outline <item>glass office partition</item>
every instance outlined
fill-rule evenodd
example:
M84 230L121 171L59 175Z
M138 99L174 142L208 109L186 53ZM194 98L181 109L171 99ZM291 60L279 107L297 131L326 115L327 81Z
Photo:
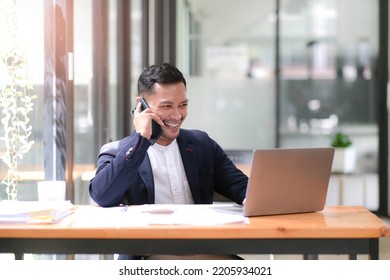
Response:
M140 0L132 1L128 3L120 3L116 0L106 1L81 0L74 2L74 37L75 78L74 82L75 88L75 111L74 115L75 129L75 166L79 166L80 171L75 178L75 200L77 204L85 204L94 203L89 196L89 181L95 174L97 156L102 145L110 141L116 140L124 136L122 132L131 129L122 127L126 122L122 118L130 118L130 108L124 108L127 104L122 100L130 97L141 67L141 23L142 17ZM123 73L123 69L132 69ZM130 53L131 58L123 53ZM131 42L131 47L127 44Z
M89 200L88 187L88 181L92 175L86 177L87 171L93 172L95 165L96 153L94 141L95 129L96 124L94 121L95 108L93 105L94 95L92 87L94 77L93 74L93 34L92 30L93 20L93 0L74 1L74 97L74 140L74 160L76 165L85 166L78 177L75 180L75 200L77 204L88 204Z
M377 155L377 106L378 94L375 86L377 82L376 61L378 54L378 1L360 0L359 5L355 5L356 1L319 0L313 1L296 1L282 0L280 7L281 80L280 124L279 131L282 139L281 146L300 145L330 145L330 135L337 131L342 130L350 134L356 144L362 152L367 152L369 157ZM376 170L372 165L363 167Z
M265 147L273 147L275 142L275 78L274 73L275 65L275 2L250 0L238 1L177 1L177 56L178 66L183 70L188 82L189 114L183 127L204 129L226 149L251 149Z
M83 0L74 2L75 24L75 112L74 116L75 128L75 165L80 167L79 176L75 178L75 185L76 203L81 204L94 203L89 196L89 182L95 173L97 155L102 145L118 139L124 129L119 126L125 123L120 112L125 111L129 119L129 108L122 108L125 103L122 99L126 95L130 95L130 92L119 93L125 88L119 84L131 79L119 72L130 64L130 60L125 60L126 56L118 51L127 52L129 47L125 38L130 37L130 26L125 25L126 21L123 17L132 17L126 13L131 11L127 5L119 5L118 1L101 1ZM134 51L140 48L135 45ZM139 3L131 0L132 4Z
M297 1L282 0L280 6L280 53L281 85L279 109L280 115L280 125L278 129L280 137L280 146L286 147L331 146L332 136L339 132L348 134L352 142L352 148L355 154L354 167L334 177L330 184L331 193L335 193L332 203L339 204L360 204L377 211L379 200L378 169L378 113L379 109L377 85L378 81L377 65L378 49L378 20L379 14L378 1L363 0L357 1L348 0L340 1L335 0ZM338 156L339 151L336 151L335 161ZM335 185L339 190L333 192Z
M281 147L307 147L330 146L332 136L339 131L349 134L356 152L355 168L348 178L339 178L332 180L330 188L335 197L328 199L331 204L361 204L375 211L378 206L378 103L377 78L378 36L378 1L362 0L295 0L265 1L256 0L236 1L201 0L187 1L177 0L177 63L188 79L189 115L184 125L189 128L199 128L207 131L226 149L250 150L254 148ZM275 75L276 61L279 61L279 77ZM349 181L346 188L339 182Z

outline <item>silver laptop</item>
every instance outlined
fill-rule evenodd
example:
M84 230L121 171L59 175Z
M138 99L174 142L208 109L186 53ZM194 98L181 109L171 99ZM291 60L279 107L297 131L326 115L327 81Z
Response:
M312 212L324 210L334 153L334 148L328 147L322 148L282 148L262 150L255 150L253 154L249 179L247 189L246 202L242 209L244 216L256 216ZM233 211L242 211L238 209Z

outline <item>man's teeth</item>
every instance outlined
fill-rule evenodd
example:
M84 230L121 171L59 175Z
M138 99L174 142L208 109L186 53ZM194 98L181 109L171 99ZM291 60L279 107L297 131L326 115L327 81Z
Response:
M179 126L179 124L165 123L164 124L169 127L174 128Z

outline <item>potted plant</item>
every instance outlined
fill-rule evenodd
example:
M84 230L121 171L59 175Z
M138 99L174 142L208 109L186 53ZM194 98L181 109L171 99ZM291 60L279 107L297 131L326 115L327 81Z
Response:
M9 200L17 200L18 168L18 160L22 159L24 154L28 152L32 146L34 142L30 140L32 132L29 115L33 110L34 100L37 96L32 96L29 91L32 87L29 82L29 67L27 59L24 54L18 47L16 40L17 31L16 12L15 2L13 0L11 9L6 14L8 21L8 38L9 46L0 50L0 119L2 127L1 130L0 143L5 144L0 146L0 155L2 160L8 168L6 175L2 180L1 184L6 186L6 192Z
M335 152L334 157L332 168L332 172L337 173L349 173L354 172L355 168L356 156L356 152L353 146L352 147L352 142L349 136L345 133L341 132L337 132L333 137L331 141L331 146L335 148Z

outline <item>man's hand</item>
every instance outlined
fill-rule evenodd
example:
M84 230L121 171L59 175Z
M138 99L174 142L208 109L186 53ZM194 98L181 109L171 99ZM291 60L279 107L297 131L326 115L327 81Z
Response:
M148 139L150 139L152 134L152 120L154 120L161 125L162 124L163 124L161 120L157 114L151 109L149 108L144 109L146 110L141 111L142 104L139 102L137 105L135 111L134 109L134 114L133 123L135 130L142 136Z

